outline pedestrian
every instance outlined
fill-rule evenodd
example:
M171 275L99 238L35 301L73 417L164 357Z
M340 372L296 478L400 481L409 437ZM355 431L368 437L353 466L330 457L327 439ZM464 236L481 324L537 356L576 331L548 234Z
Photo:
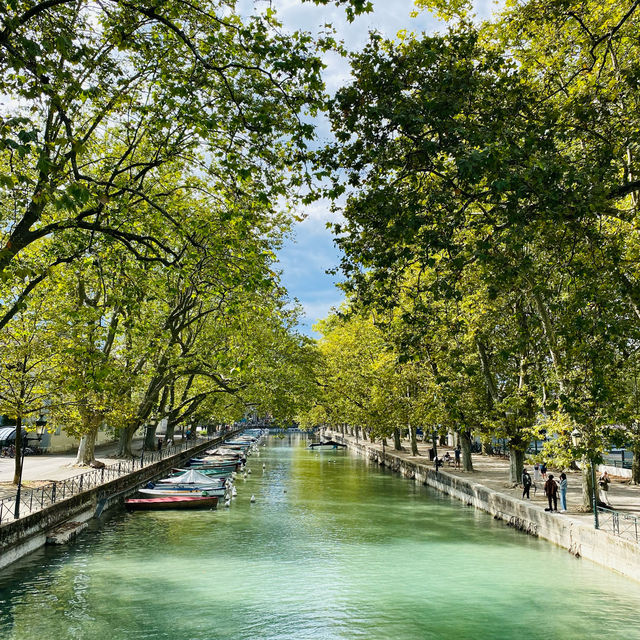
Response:
M542 479L545 480L547 479L547 467L546 462L542 462L540 465L540 472L542 476Z
M545 511L551 511L549 512L557 511L557 500L558 486L554 479L554 475L549 474L548 478L544 486L544 490L548 500L549 506Z
M460 468L461 453L461 448L459 443L455 448L454 452L455 462L455 466L456 468Z
M607 471L605 470L600 477L598 482L600 490L600 499L603 504L608 507L610 506L608 498L608 491L610 482L610 478Z
M566 474L563 471L560 475L560 480L559 485L561 512L565 513L567 510L566 496L568 483Z
M522 479L523 491L522 498L531 499L529 494L532 482L531 477L526 468L524 468L522 474Z
M541 480L540 469L540 465L536 462L534 466L534 481L536 482L540 482Z

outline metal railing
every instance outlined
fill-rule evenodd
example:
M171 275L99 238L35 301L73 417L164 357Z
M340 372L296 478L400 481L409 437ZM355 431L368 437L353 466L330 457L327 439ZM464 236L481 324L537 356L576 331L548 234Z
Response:
M74 496L153 464L225 435L228 432L218 432L209 437L201 438L164 448L158 451L143 451L139 458L121 461L99 468L76 475L64 480L50 482L36 488L32 488L22 485L20 493L19 517L24 517L47 507L57 502ZM0 498L0 525L15 520L17 495Z
M608 466L612 466L617 468L630 469L632 468L632 460L605 459L603 463Z
M640 542L640 519L636 516L609 509L602 507L598 507L599 523L599 529L606 531L620 537L637 543Z

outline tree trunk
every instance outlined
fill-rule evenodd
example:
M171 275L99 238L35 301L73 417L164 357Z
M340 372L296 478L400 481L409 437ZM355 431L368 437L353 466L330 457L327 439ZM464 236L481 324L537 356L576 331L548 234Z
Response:
M638 485L636 484L640 484L640 442L635 442L633 448L632 477L632 483Z
M471 432L466 430L460 430L460 441L462 453L462 465L463 471L472 472L473 468L471 454Z
M593 496L594 492L593 479L594 473L592 470L592 462L585 457L583 457L581 465L582 471L582 511L586 512L593 511Z
M120 437L119 442L118 457L133 458L134 456L131 446L132 438L135 431L135 426L130 424L120 429Z
M394 449L398 451L402 450L400 433L400 429L398 427L394 427L393 433L394 439Z
M156 439L155 435L157 427L157 420L152 420L145 427L144 451L153 451L157 450L157 446Z
M359 438L360 428L359 426L355 426L355 434L356 442L357 442Z
M166 438L165 436L166 441L172 440L174 439L175 429L175 425L176 427L175 421L168 419L167 421L166 434Z
M369 433L369 438L371 443L375 443L375 441L374 432L372 428Z
M22 452L23 445L22 432L22 421L19 415L16 419L16 434L14 444L15 449L14 468L14 473L13 484L18 485L20 481L22 473L22 465L23 461Z
M411 452L413 456L418 456L419 452L417 443L416 428L415 426L410 426L409 429L410 438L411 446Z
M76 459L74 464L78 466L88 466L95 463L95 447L99 426L101 421L101 417L95 416L89 419L88 430L81 438L78 448Z
M522 442L514 443L512 438L510 442L509 452L510 454L510 466L509 470L510 474L509 481L515 484L520 483L522 478L522 474L524 466L525 452L522 447Z

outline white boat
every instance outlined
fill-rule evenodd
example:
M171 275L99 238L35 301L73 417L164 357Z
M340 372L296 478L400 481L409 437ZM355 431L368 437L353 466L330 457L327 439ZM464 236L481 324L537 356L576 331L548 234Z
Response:
M180 495L191 492L208 492L212 495L224 495L224 490L227 485L226 479L221 479L205 475L193 469L191 469L180 475L166 478L156 483L149 483L145 488L140 490L141 493L152 491L156 492L148 495L175 495ZM210 492L215 492L219 490L223 492L220 494Z

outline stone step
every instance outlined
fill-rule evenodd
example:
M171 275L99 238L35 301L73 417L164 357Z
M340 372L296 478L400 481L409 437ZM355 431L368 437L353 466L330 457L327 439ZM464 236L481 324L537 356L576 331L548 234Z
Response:
M53 545L60 545L65 544L76 538L88 526L87 522L66 521L48 532L46 538L46 544Z

